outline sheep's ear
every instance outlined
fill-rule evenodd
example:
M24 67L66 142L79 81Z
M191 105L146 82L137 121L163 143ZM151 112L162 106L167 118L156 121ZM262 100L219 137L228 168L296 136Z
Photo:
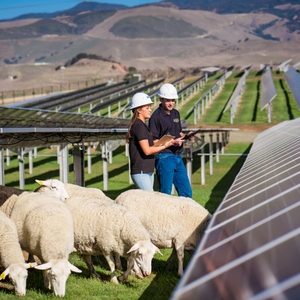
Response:
M40 185L43 185L44 181L42 180L36 180L34 181Z
M52 263L50 262L46 262L48 263L41 264L34 267L35 269L42 270L46 270L51 268L52 267Z
M9 266L5 271L0 274L0 280L5 279L5 278L9 273Z
M75 266L73 265L69 262L69 266L71 271L77 273L81 273L82 271Z
M140 248L140 244L138 241L137 243L133 245L127 253L128 253L138 250Z

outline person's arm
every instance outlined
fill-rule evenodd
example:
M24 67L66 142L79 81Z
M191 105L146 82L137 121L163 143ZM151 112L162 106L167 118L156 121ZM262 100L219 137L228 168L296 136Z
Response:
M167 142L163 145L155 147L156 146L149 146L149 142L146 138L146 140L140 140L139 143L145 155L152 155L157 153L173 145L173 140Z

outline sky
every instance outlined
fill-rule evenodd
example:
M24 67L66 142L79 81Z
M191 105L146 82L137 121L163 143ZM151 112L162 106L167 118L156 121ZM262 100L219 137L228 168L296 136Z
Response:
M0 20L10 19L18 16L23 14L32 13L50 13L64 10L69 9L84 1L85 0L60 0L62 1L54 0L0 0ZM130 7L148 3L159 2L162 0L105 0L101 1L97 0L93 0L93 2L105 3L116 4L120 4L125 5Z

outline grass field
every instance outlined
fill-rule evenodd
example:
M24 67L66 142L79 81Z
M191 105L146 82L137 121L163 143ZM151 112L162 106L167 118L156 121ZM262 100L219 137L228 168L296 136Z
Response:
M156 254L153 260L153 273L147 278L140 280L130 276L127 281L118 285L109 282L109 273L106 261L101 257L94 257L95 268L103 278L101 282L88 276L88 272L84 262L78 254L71 254L70 261L83 271L82 274L71 274L68 280L65 299L123 299L162 300L169 299L171 294L179 280L177 276L177 262L173 267L172 271L165 271L165 263L171 252L168 248L167 250L162 250L163 256ZM266 111L260 111L260 76L250 72L245 89L238 107L234 127L246 130L250 128L259 132L268 127L282 121L300 117L300 113L290 92L281 74L276 74L274 80L278 96L273 100L272 123L268 125ZM209 175L208 163L206 163L206 184L201 186L200 169L200 157L195 153L193 158L192 179L193 198L212 213L215 211L230 187L246 158L243 154L249 153L251 146L251 142L244 142L242 138L241 141L228 144L225 149L225 154L235 154L221 157L219 162L214 164L214 175ZM105 194L114 200L123 191L134 188L129 182L128 159L125 154L125 146L121 145L114 153L113 160L109 167L109 187ZM56 157L56 149L44 148L39 150L38 157L34 159L34 167L33 174L28 173L28 161L25 170L25 176L26 190L33 191L37 186L34 179L59 178L59 168ZM199 121L199 126L230 126L229 116L221 113L239 79L236 74L230 77L222 90ZM55 298L54 294L43 287L42 272L30 269L27 284L27 294L23 299L51 299ZM95 187L103 189L103 178L101 154L94 149L92 153L92 174L85 173L86 187ZM18 161L17 156L12 154L9 166L5 165L5 181L8 186L18 187ZM15 298L9 281L0 282L0 298L5 300ZM204 89L183 105L180 109L182 116L191 107L192 103L198 100L215 79L212 78ZM70 172L69 181L73 182L74 176L73 172L72 157L70 157ZM186 254L185 261L185 268L188 264L189 258ZM157 191L157 183L154 187ZM160 213L159 207L156 213Z

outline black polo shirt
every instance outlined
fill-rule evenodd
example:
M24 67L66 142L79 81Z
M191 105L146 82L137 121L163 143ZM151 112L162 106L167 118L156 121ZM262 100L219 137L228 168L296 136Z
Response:
M153 137L148 126L141 120L137 118L134 122L131 127L130 132L131 137L129 141L129 150L130 158L131 174L138 174L142 171L145 173L154 173L154 167L155 163L154 159L154 155L145 155L139 143L140 140L149 140L149 146L153 146Z
M152 133L154 140L159 139L164 135L170 135L175 136L175 139L180 137L180 133L182 129L179 112L175 109L172 109L169 114L166 113L160 104L158 108L153 112L149 121L149 127ZM172 146L162 151L162 152L177 153L182 151L183 146Z

